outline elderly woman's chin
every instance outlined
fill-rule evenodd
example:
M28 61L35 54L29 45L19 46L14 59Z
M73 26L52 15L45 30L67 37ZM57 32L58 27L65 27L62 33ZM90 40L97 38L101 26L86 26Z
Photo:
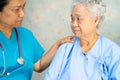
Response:
M81 36L81 32L77 31L72 33L74 33L74 36L79 37Z

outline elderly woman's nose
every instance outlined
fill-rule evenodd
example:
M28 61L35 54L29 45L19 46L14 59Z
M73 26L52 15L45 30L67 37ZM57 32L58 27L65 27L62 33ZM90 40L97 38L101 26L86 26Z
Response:
M78 22L77 21L73 21L72 24L73 28L74 27L78 26Z

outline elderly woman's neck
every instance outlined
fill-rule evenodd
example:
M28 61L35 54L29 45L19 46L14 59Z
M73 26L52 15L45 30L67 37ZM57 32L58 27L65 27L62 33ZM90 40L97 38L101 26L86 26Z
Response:
M82 48L83 51L86 52L90 50L96 42L98 38L99 35L96 33L91 35L90 35L85 38L81 39L80 40L80 44Z
M12 32L12 28L10 27L5 27L0 25L0 31L9 39L10 39Z
M92 42L97 39L99 35L96 33L89 35L83 38L79 38L81 46L84 45L88 45Z

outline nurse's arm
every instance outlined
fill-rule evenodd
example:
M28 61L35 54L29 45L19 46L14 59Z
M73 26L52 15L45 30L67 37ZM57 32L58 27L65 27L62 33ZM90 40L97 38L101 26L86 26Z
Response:
M67 37L62 39L58 41L47 51L39 61L35 63L34 68L35 71L37 72L41 72L49 66L58 48L61 44L68 42L75 42L71 39L75 36L69 36Z

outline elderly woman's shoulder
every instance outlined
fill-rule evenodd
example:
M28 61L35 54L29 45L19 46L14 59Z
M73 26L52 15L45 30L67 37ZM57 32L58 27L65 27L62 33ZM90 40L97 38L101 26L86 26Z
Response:
M112 40L106 37L102 36L100 36L101 40L102 43L106 45L111 45L118 46L118 44L117 44Z
M67 42L63 44L58 48L61 50L70 50L73 46L73 45L75 42L77 38L75 37L73 38L74 42Z
M100 36L101 41L102 45L108 47L108 46L111 47L119 48L120 50L120 46L112 40L106 37L102 36Z

